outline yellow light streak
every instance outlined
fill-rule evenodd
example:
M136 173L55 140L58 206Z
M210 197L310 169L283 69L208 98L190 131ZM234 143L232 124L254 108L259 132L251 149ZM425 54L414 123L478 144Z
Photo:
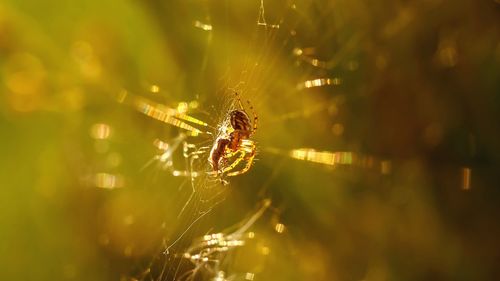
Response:
M281 223L277 223L275 226L275 231L278 233L283 233L285 229L285 225Z
M110 137L111 133L111 127L107 124L106 124L103 123L93 124L90 130L90 134L92 138L97 139L106 139Z
M94 177L94 182L95 186L100 188L107 189L111 189L120 188L124 186L124 180L122 176L120 175L116 175L105 173L96 173Z
M127 99L131 100L131 105L138 111L156 120L187 130L191 136L197 136L206 132L200 130L183 121L186 121L200 126L207 127L208 124L200 120L186 114L187 108L185 103L180 103L177 109L171 108L159 103L154 102L143 97L134 96L122 90L118 97L118 102L124 103Z
M194 24L194 26L201 29L205 31L211 31L212 29L212 25L203 23L199 21L195 21Z
M298 84L296 89L300 90L308 88L319 87L329 85L340 85L342 82L340 78L317 78L319 79L308 80Z
M250 280L250 281L254 280L255 274L250 272L247 272L245 275L245 280Z
M360 168L374 169L381 172L381 174L387 175L391 173L391 161L385 160L380 160L373 157L372 156L362 155L352 152L342 152L320 151L309 148L301 148L289 151L287 155L294 159L332 166L340 165L361 167ZM282 153L278 150L271 150L271 152L278 153Z
M308 161L321 164L332 165L340 164L349 165L353 163L353 154L350 152L335 152L321 151L317 151L313 149L305 148L300 149L295 149L290 152L290 157L300 160Z
M177 107L177 111L182 114L187 112L189 107L188 103L186 102L180 102Z
M292 53L298 58L307 63L319 68L330 69L337 67L340 62L351 52L358 48L360 41L362 37L362 34L354 34L348 41L344 43L342 48L336 52L334 56L330 59L326 61L325 60L321 60L315 57L314 56L317 51L313 48L297 48L293 49Z

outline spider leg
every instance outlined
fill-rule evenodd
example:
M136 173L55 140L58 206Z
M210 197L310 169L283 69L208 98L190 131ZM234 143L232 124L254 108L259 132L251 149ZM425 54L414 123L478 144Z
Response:
M255 156L255 152L254 154L248 157L247 160L247 164L240 170L233 172L227 174L228 177L232 176L236 176L247 172L251 167L253 163L253 160Z
M253 118L253 124L252 133L256 131L258 126L258 117L253 106L249 100L247 100L248 105L251 112L252 112ZM245 110L241 101L239 93L235 92L235 95L239 106L244 112Z
M240 170L232 172L227 174L228 178L230 176L234 176L242 174L248 171L251 167L256 154L256 146L254 142L249 140L246 140L242 143L241 147L241 151L245 151L242 153L243 159L238 160L238 163L242 161L244 158L246 161L246 165Z
M235 94L238 104L240 107L240 109L244 110L244 107L243 106L238 92L235 92Z
M258 116L255 111L254 107L252 105L248 99L247 102L249 106L249 108L252 113L254 120L253 118L253 123L252 134L257 130L258 126Z
M228 159L232 158L233 157L237 154L239 153L241 155L236 158L232 164L222 169L218 169L217 171L213 171L206 173L209 175L213 176L217 176L221 175L221 177L224 177L224 173L233 169L245 158L245 154L246 154L244 150L236 150L234 151L226 150L225 154L221 161L224 161L224 166L228 163Z
M237 150L234 154L233 152L231 156L239 153L239 156L234 160L232 164L228 166L223 169L222 169L221 173L223 174L227 172L232 170L233 169L244 159L245 159L246 153L244 150Z

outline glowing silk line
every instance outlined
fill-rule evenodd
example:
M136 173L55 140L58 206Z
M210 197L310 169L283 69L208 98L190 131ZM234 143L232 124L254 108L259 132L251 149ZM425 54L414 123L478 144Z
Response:
M340 85L342 82L340 78L317 78L319 79L308 80L298 84L296 89L301 90L307 88L319 87L329 85Z
M300 160L329 165L337 165L335 164L349 165L353 164L353 152L334 152L322 151L320 152L313 149L304 148L302 149L295 149L290 152L290 157Z
M183 113L179 113L179 111L175 109L153 102L145 98L139 97L133 97L133 106L140 112L152 118L157 120L180 128L189 131L191 136L196 136L204 133L204 132L182 121L185 121L205 127L209 125L202 121Z
M292 53L297 57L306 62L316 67L327 69L331 69L337 67L340 62L342 58L344 58L351 52L357 48L362 37L362 34L356 34L343 44L342 48L335 53L334 57L327 61L323 61L313 57L314 53L315 53L314 48L295 48Z
M208 124L202 121L183 113L185 110L181 112L177 109L170 108L161 104L155 103L147 99L140 97L136 97L135 100L135 104L138 109L142 107L148 107L153 109L151 110L157 111L159 115L163 114L196 124L206 127Z
M287 153L292 158L299 160L312 162L331 166L340 165L350 165L365 168L378 170L383 174L391 174L391 161L377 159L372 156L362 155L352 152L341 152L319 151L309 148L301 148L299 149L294 149ZM278 150L272 152L278 153L280 151Z

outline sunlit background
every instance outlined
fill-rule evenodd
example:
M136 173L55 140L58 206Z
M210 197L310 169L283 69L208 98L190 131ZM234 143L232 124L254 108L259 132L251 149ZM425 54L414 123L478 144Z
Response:
M288 280L497 280L500 272L500 2L467 0L385 1L350 0L318 1L107 0L103 1L3 0L0 6L0 280ZM250 116L257 115L259 128L251 138L257 145L257 155L249 172L222 180L209 175L208 153L228 111L239 107L238 98Z

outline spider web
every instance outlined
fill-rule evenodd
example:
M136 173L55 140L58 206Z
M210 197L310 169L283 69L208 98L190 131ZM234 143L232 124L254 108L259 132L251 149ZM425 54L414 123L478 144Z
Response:
M488 229L496 221L487 215L497 209L484 209L484 222L474 224L472 233L460 231L463 212L457 206L471 204L464 197L480 185L472 171L494 162L495 145L478 131L494 132L495 110L486 110L489 100L471 98L461 88L495 89L495 78L469 75L483 72L483 67L472 68L470 61L497 71L498 51L496 29L488 29L480 44L493 47L469 47L460 42L476 41L467 25L457 24L442 1L373 4L360 1L255 1L232 3L228 1L146 1L140 4L121 1L79 3L40 15L41 4L11 1L0 6L0 45L3 89L6 94L1 115L26 132L25 118L45 126L49 130L18 137L26 151L10 157L22 164L14 174L21 182L34 158L42 175L33 184L51 205L49 210L70 210L60 222L51 224L35 233L75 238L62 241L58 253L37 244L47 255L59 257L52 263L29 262L34 275L75 278L86 280L361 280L408 279L432 276L454 278L466 262L456 257L467 252L487 265L472 264L471 272L487 268L497 257L480 248L462 246L461 241L493 239L499 228ZM228 179L228 186L212 176L207 157L219 129L235 105L234 92L252 103L259 117L259 128L252 138L257 144L257 159L248 173ZM473 126L457 117L456 113L470 112L479 122ZM457 102L455 95L432 96L436 92L460 93L465 101ZM465 84L437 83L430 74ZM419 19L428 16L440 25L440 31ZM477 25L488 26L493 16L487 12ZM459 9L470 11L466 1L454 4ZM18 251L29 257L30 245ZM486 185L497 182L483 175ZM19 134L6 125L6 134ZM482 234L483 223L492 234ZM25 141L35 134L36 142ZM44 178L47 173L58 180ZM465 69L456 69L465 61ZM416 261L407 257L416 253Z
M262 130L257 133L258 157L266 159L262 164L270 167L273 172L254 184L256 195L246 195L250 205L269 201L272 196L269 189L275 177L279 176L280 167L287 158L313 162L332 167L341 166L355 166L372 169L378 172L388 173L391 165L378 159L349 152L335 152L310 148L315 147L331 148L330 144L305 142L308 148L297 147L300 141L293 141L291 147L287 147L296 136L290 131L285 130L287 123L300 126L302 121L307 123L325 114L337 114L347 98L335 88L341 86L344 78L339 76L339 63L356 64L344 59L356 50L360 35L348 33L342 47L329 57L335 51L322 44L340 35L318 33L322 26L330 26L329 10L318 12L314 4L259 1L241 10L227 2L215 12L188 20L187 27L200 30L202 43L194 53L201 63L194 66L186 64L187 85L181 88L185 98L196 92L191 100L176 102L169 87L155 82L138 93L133 93L127 88L120 90L115 98L119 103L167 126L165 137L155 136L153 143L160 152L140 171L157 174L155 183L161 191L163 183L169 183L170 189L161 197L169 197L163 209L171 213L159 224L164 228L158 236L158 253L133 266L132 278L143 280L212 279L229 280L253 278L261 266L238 271L231 266L231 256L252 239L255 233L247 229L233 232L225 230L228 226L217 221L228 205L225 198L238 188L231 177L228 187L209 175L208 153L221 126L226 126L227 114L236 107L234 92L253 103L262 121ZM279 209L274 209L267 223L272 223L272 227L260 228L258 234L264 237L256 246L257 256L266 257L270 251L268 246L273 233L281 234L284 225L279 222ZM330 132L342 136L343 124L320 122L317 128L311 128L311 135L322 136L314 140L328 140ZM300 13L305 8L310 13L318 13L318 20L306 25L303 21L310 18ZM207 4L194 3L186 9L210 10ZM138 175L142 186L153 186L149 176ZM234 32L242 32L249 42L230 39ZM245 216L245 209L241 207L240 216L228 220L235 223ZM242 222L243 228L250 228L256 222L250 219L250 224ZM165 32L176 29L166 21ZM179 185L170 183L172 176L178 177ZM262 208L250 218L261 218ZM235 31L230 22L242 22ZM130 244L125 244L125 252L130 256ZM213 75L212 69L222 69L221 74ZM197 242L215 244L196 247ZM180 57L193 55L180 50ZM199 238L208 235L212 238L200 242ZM246 212L252 212L253 207L247 206ZM310 46L309 40L320 46ZM181 42L179 49L186 47Z
M71 44L69 58L76 66L73 76L77 77L85 90L102 92L104 97L95 94L88 105L89 117L80 125L85 129L75 139L93 139L70 149L77 152L71 164L78 168L81 185L116 191L99 213L104 222L96 226L98 241L121 264L129 264L119 273L125 278L163 280L205 278L249 279L262 270L260 265L243 270L234 270L230 259L234 251L253 239L256 233L264 237L255 245L257 258L268 255L270 242L267 233L282 233L285 226L280 221L280 199L270 207L272 194L269 189L280 173L286 159L292 158L333 166L338 164L376 166L373 159L359 160L352 154L301 148L299 138L286 129L288 123L295 125L317 115L336 113L342 105L342 97L320 97L326 93L316 89L339 86L343 82L333 71L354 48L359 36L351 34L336 56L330 59L331 49L320 50L315 48L334 35L318 32L322 26L330 26L328 12L317 12L315 3L287 2L267 2L260 0L241 6L225 2L222 6L198 2L172 5L190 12L188 18L179 22L159 21L155 23L166 38L178 43L172 47L186 76L180 86L160 76L161 70L153 75L138 73L149 78L142 80L132 77L125 81L115 76L116 58L108 49L119 45L89 25L77 35L77 40ZM259 161L249 174L230 180L230 185L225 186L209 175L208 154L218 130L229 111L235 108L234 92L253 104L262 122L256 137ZM196 245L214 240L215 247L201 247L206 258L214 258L218 266L198 262L200 257ZM226 199L238 193L239 186L252 188L253 192L245 191L246 206L233 205L237 198ZM178 33L184 29L200 31L198 45ZM160 2L150 2L153 18L158 18L157 11L167 13ZM272 210L257 232L249 230L267 210ZM305 146L330 148L331 146L306 140ZM224 210L238 207L233 216L222 219ZM141 147L140 155L132 157L130 147ZM213 234L210 239L200 242L199 237ZM233 40L234 33L241 33L242 40ZM236 230L227 230L229 226L240 222ZM320 127L310 135L322 136ZM226 250L221 250L228 243L237 243ZM310 15L318 13L318 18L310 22ZM245 185L243 179L252 179L252 185ZM187 52L182 48L196 46L193 51ZM75 90L70 94L77 97L82 94ZM97 45L104 41L103 50ZM341 136L341 125L336 131ZM197 272L190 274L194 265ZM232 22L240 24L233 28ZM319 124L328 127L332 124Z
M311 114L336 113L337 107L342 106L342 96L332 98L323 105L319 105L316 101L301 97L310 89L342 85L342 78L330 75L331 69L335 69L346 55L355 51L355 45L359 38L357 34L352 35L336 57L319 60L314 47L302 48L297 43L308 38L301 38L297 33L303 19L297 10L295 3L272 3L276 6L266 15L266 3L261 1L257 5L250 9L257 21L247 20L251 23L246 30L250 39L249 47L227 46L234 43L225 36L233 31L228 23L236 19L226 19L220 24L193 20L195 27L207 33L207 50L202 58L201 77L206 73L210 73L209 66L215 64L224 69L224 73L219 81L219 85L205 81L201 78L196 92L203 92L202 99L213 102L218 101L213 108L216 118L210 122L212 133L208 132L208 145L203 147L190 143L182 134L176 137L175 143L181 138L185 145L192 147L195 158L184 153L185 160L184 171L166 169L176 175L185 175L190 186L187 198L178 217L179 226L164 244L163 256L158 256L139 275L140 279L167 280L173 279L216 278L223 280L245 279L255 275L254 271L242 272L231 272L230 268L221 266L226 260L227 252L234 251L236 247L222 247L220 243L246 243L241 237L234 238L234 233L226 232L217 232L211 236L200 229L211 229L202 225L202 221L212 216L211 212L219 204L223 204L228 191L212 178L200 175L210 173L207 161L209 151L220 126L228 126L222 123L229 111L235 108L234 92L242 96L243 100L248 99L260 109L265 109L262 120L272 120L264 123L263 127L274 122L280 126L291 120L308 118ZM390 163L371 157L348 152L317 151L311 148L275 148L283 145L273 143L277 140L282 140L288 133L283 131L276 135L265 130L267 136L258 147L260 155L270 157L274 155L319 163L331 167L341 165L372 169L387 174L390 169ZM267 189L279 170L278 165L272 174L267 176L257 186L258 192L253 202L267 201L271 195ZM300 106L298 112L287 112L287 108L276 106L273 102L292 99L291 103L282 106L297 106L296 99L316 105L310 106ZM202 246L200 252L196 253L188 249L198 248L191 243L211 243L215 244ZM169 166L179 162L169 158L176 152L167 149L163 154L168 154ZM279 222L279 218L275 217L276 232L281 233L284 226ZM334 133L341 135L342 125L333 124ZM192 242L203 235L210 237L202 242ZM211 54L225 53L224 58L212 58ZM314 24L321 25L326 16ZM280 72L291 67L291 73ZM231 11L231 6L227 3L225 9ZM190 128L183 128L190 132L198 132ZM267 250L261 250L261 255L267 255ZM215 98L208 98L212 93L216 93ZM236 50L243 49L243 52L235 52L230 49ZM233 183L228 188L238 188ZM209 91L214 85L217 90ZM211 219L211 226L217 225ZM217 28L223 29L217 34ZM215 78L211 77L207 81L211 81ZM189 268L195 264L194 270ZM161 269L153 269L159 265ZM205 19L213 18L206 15ZM173 148L180 147L174 144Z
M231 59L227 60L226 73L222 76L223 84L221 88L215 91L219 97L220 102L215 108L216 122L211 126L212 132L206 132L210 136L208 145L203 147L187 142L182 132L174 141L173 145L168 146L163 155L168 154L168 165L172 165L176 162L171 158L178 146L174 142L182 141L185 149L184 154L186 171L170 170L175 175L186 176L191 188L190 193L178 216L180 224L179 231L166 243L162 256L158 256L139 274L140 279L167 280L190 280L202 276L209 278L232 279L253 276L253 272L225 272L229 268L225 266L227 253L245 244L245 239L252 239L254 234L248 230L269 206L270 201L261 195L259 200L266 202L250 219L234 232L224 231L213 235L199 231L203 228L200 221L206 216L210 216L210 212L220 203L224 201L227 186L220 179L208 175L213 173L207 162L209 152L221 127L229 126L227 116L230 111L238 108L239 103L235 98L235 93L242 96L242 100L254 95L254 101L259 101L260 92L265 91L267 81L262 78L271 68L272 58L269 53L272 49L279 25L266 23L264 1L260 2L254 29L250 33L252 40L249 48L242 54L236 63L230 63ZM214 32L211 24L194 21L194 26L210 33ZM204 233L209 239L197 242L196 235L200 236ZM207 243L199 253L195 243ZM193 155L186 151L186 147L191 148ZM159 266L161 270L155 272L154 268ZM194 132L192 128L187 128L187 132ZM229 188L234 188L234 184L230 184ZM203 62L210 61L204 57ZM207 64L203 63L203 71ZM188 269L194 265L194 269ZM223 42L228 39L223 38Z

